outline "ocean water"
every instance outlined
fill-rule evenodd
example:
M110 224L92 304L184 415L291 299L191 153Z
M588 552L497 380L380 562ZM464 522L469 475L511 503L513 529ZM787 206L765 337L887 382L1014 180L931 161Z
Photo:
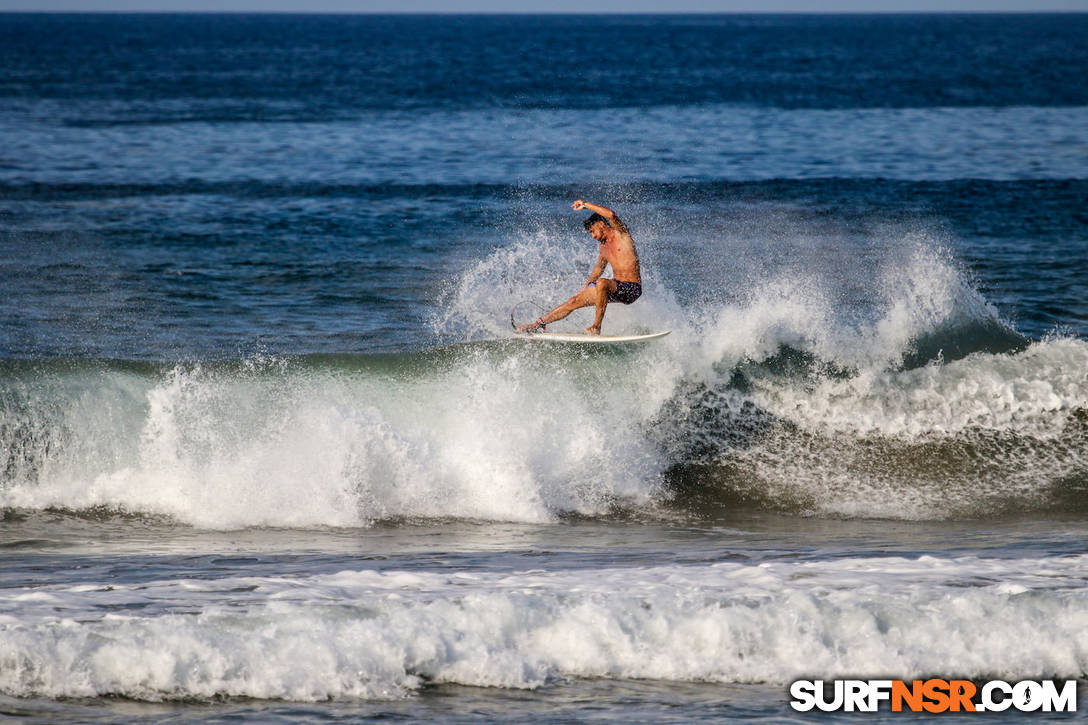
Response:
M0 717L41 722L440 720L809 721L787 705L794 678L1088 679L1088 43L1088 15L584 16L2 15L0 30ZM569 204L578 197L615 207L631 228L642 258L646 294L633 306L608 308L605 332L673 331L655 344L595 351L512 340L508 311L557 304L582 284L597 251ZM553 329L581 330L591 314L583 310Z

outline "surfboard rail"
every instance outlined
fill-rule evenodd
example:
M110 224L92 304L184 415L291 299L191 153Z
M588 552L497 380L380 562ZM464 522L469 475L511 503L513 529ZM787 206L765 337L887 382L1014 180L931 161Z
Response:
M670 334L671 330L644 334L612 335L592 335L588 333L540 332L514 332L514 338L544 342L587 344L606 344L639 343L662 338Z

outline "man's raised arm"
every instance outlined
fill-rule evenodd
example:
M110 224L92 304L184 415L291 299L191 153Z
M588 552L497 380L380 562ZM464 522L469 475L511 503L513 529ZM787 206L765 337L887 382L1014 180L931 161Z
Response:
M629 231L625 224L621 221L614 211L606 207L590 203L580 199L573 202L572 207L575 210L587 209L604 217L612 227L625 234L629 234Z

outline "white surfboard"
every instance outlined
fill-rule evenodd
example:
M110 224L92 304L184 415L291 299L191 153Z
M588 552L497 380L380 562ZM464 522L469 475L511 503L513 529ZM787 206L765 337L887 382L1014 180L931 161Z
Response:
M545 342L597 344L639 343L661 338L671 333L671 331L663 331L654 333L630 335L592 335L588 333L534 332L515 332L515 338Z

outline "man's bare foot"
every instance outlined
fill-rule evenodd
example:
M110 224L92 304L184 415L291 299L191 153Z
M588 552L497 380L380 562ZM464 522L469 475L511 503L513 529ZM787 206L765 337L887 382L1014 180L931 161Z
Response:
M585 330L588 334L595 335L600 335L601 331L601 327L595 327L591 326L586 328Z
M534 322L518 326L516 328L518 332L526 333L538 331L543 329L544 327L539 320Z

